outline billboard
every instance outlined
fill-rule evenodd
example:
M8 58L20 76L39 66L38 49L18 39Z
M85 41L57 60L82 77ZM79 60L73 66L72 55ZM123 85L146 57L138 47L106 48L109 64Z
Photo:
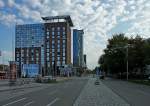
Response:
M34 77L38 75L39 73L39 64L23 64L22 73L22 77Z

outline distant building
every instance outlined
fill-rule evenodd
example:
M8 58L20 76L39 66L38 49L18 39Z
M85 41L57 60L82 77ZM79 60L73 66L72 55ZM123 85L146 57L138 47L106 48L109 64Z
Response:
M0 79L4 79L8 78L9 66L4 64L0 64Z
M83 67L84 66L84 62L83 49L83 34L84 34L83 30L79 30L75 29L73 31L73 66L76 67Z
M24 63L25 64L38 64L39 66L39 74L46 75L54 75L59 74L59 69L60 67L64 67L64 65L72 63L71 62L71 28L73 25L71 18L67 15L68 16L58 16L42 17L42 18L44 21L44 23L35 24L17 25L16 26L16 38L15 55L15 59L17 63L18 69L17 67L19 77L21 77L21 71Z

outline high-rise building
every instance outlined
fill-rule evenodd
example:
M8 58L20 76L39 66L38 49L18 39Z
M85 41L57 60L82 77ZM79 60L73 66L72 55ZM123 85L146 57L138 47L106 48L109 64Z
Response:
M84 34L83 30L79 30L75 29L73 31L73 66L76 67L83 67L84 63L83 48L83 34Z
M71 64L71 28L73 25L72 21L70 17L71 16L56 16L54 17L43 17L43 19L45 22L44 26L45 28L45 66L47 71L51 72L50 74L51 74L55 75L60 73L58 68L66 65ZM50 68L53 71L49 71ZM49 72L45 72L47 73Z
M23 64L39 64L41 70L42 66L42 63L44 66L44 57L42 52L44 51L44 24L27 24L25 25L16 25L16 29L15 50L15 61L17 62L17 66L18 76L21 77L21 73L22 73L21 71L23 67ZM42 73L40 69L39 72L40 73Z
M70 17L71 16L52 16L50 17L43 17L41 18L45 21L42 23L36 24L16 25L16 32L15 59L17 63L18 69L17 67L18 72L18 76L21 76L22 65L27 64L38 64L39 66L39 74L46 75L54 75L59 74L59 67L63 67L64 65L72 63L71 62L71 28L73 25L72 21Z

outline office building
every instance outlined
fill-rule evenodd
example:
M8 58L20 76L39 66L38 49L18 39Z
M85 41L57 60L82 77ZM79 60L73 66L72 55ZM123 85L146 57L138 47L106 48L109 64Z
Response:
M71 16L57 16L53 17L46 17L42 18L45 22L44 26L45 28L45 67L46 67L48 72L45 73L49 73L50 71L50 74L55 75L60 73L59 71L59 67L64 67L66 65L71 64L71 28L73 25L72 21L70 17Z
M73 32L73 66L76 67L83 67L84 66L84 62L83 49L83 34L84 34L83 30L74 29Z
M42 17L42 18L44 22L42 23L36 24L16 25L16 34L15 53L15 59L17 63L17 69L19 78L21 76L21 72L23 65L32 64L34 65L32 66L38 66L35 64L38 64L39 74L46 75L54 75L59 74L59 68L62 67L67 64L71 64L71 28L73 25L70 16L52 16L48 17ZM29 69L31 68L27 68L25 69Z

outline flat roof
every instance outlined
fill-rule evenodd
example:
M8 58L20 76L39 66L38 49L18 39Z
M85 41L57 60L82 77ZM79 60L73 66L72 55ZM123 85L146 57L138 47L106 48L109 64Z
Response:
M64 15L60 16L54 16L42 17L41 18L45 21L57 19L64 19L69 22L69 25L72 26L73 26L73 23L70 16L68 15Z

